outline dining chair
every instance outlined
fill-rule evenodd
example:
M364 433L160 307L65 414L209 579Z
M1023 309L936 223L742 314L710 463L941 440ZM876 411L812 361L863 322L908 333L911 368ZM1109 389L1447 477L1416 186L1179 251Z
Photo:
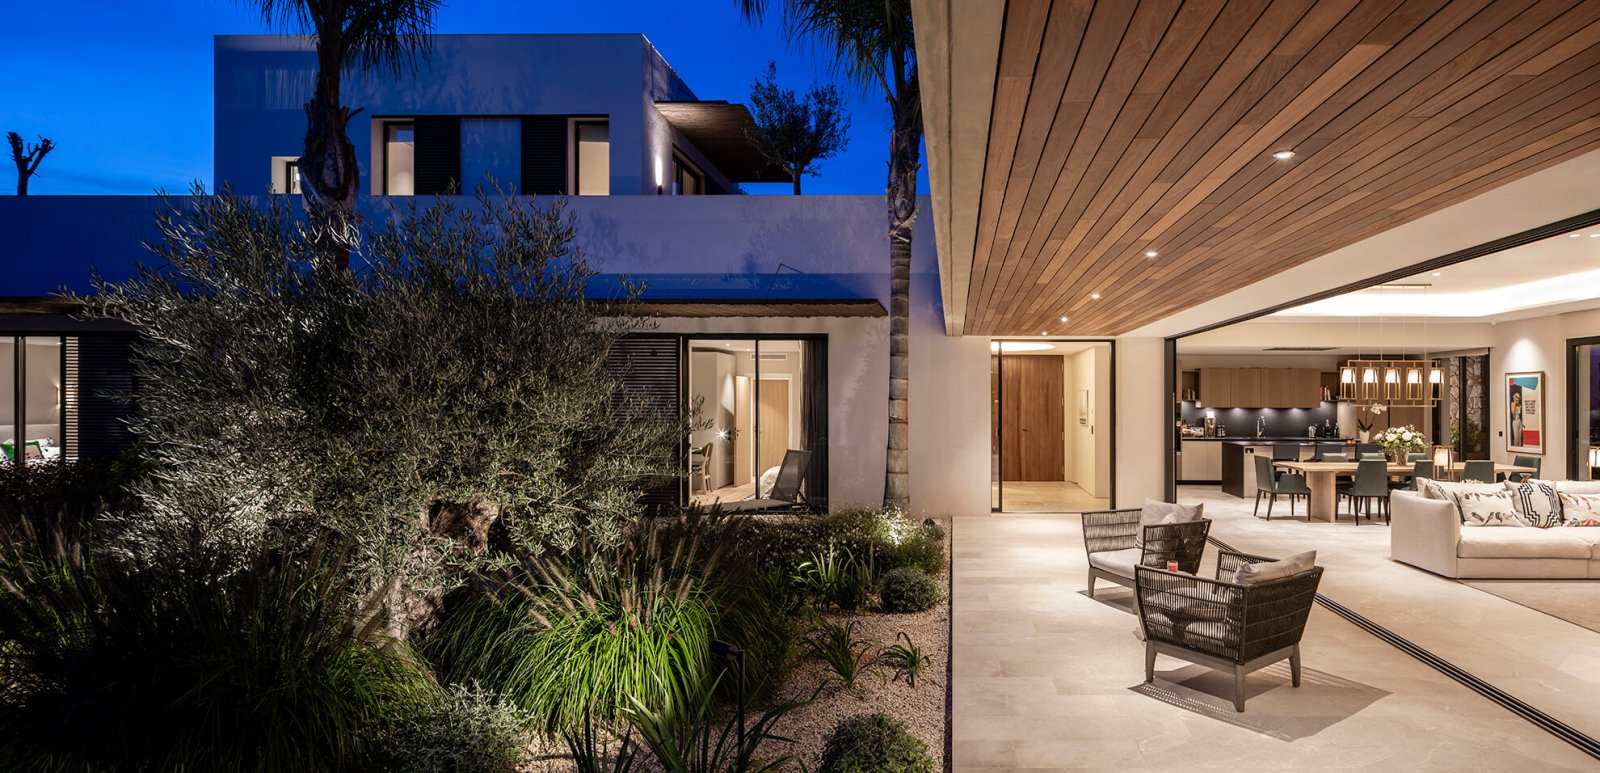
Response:
M1407 461L1413 463L1419 461L1430 460L1431 458L1428 453L1414 452L1407 453Z
M1271 458L1274 461L1299 461L1301 445L1295 442L1278 442L1273 444Z
M1359 457L1359 461L1374 461L1372 460L1383 461L1387 459L1383 453L1368 452L1362 452Z
M1469 460L1464 463L1461 475L1461 481L1472 481L1486 483L1495 482L1496 476L1494 462L1490 460Z
M1388 470L1388 462L1381 460L1360 460L1352 484L1338 488L1337 496L1349 499L1351 503L1351 510L1355 523L1359 526L1362 508L1366 510L1366 515L1370 520L1373 504L1377 505L1388 523L1388 506L1390 490L1387 482Z
M1430 459L1412 459L1413 470L1410 475L1403 476L1397 481L1391 482L1390 487L1395 490L1402 490L1417 491L1417 479L1422 478L1432 479L1434 475L1434 465Z
M1357 443L1355 449L1357 454L1376 454L1383 455L1383 450L1382 446L1376 443Z
M1516 466L1533 468L1533 473L1513 473L1512 475L1519 481L1531 478L1539 478L1540 476L1542 458L1538 457L1518 455L1514 457L1513 464Z
M1315 449L1315 459L1318 461L1326 461L1325 457L1329 454L1344 454L1345 443L1317 443Z
M1349 457L1344 453L1324 453L1322 457L1322 461L1327 462L1347 462Z
M1311 492L1303 474L1283 472L1279 473L1275 471L1273 461L1260 454L1255 454L1256 480L1256 500L1253 514L1259 517L1260 505L1263 496L1269 496L1266 520L1270 521L1272 507L1279 495L1289 496L1292 517L1294 513L1295 500L1299 497L1306 497L1309 511L1309 499Z

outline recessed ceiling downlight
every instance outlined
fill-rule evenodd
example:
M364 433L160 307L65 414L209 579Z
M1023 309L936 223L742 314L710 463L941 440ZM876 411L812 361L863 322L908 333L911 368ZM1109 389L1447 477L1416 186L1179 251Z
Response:
M1296 155L1294 151L1290 150L1282 150L1284 151L1279 151L1272 154L1275 159L1282 161L1293 159Z

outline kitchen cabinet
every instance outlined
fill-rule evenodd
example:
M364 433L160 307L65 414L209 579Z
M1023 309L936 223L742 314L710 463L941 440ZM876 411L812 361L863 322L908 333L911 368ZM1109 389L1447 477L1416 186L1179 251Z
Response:
M1181 459L1179 473L1179 480L1190 481L1216 482L1221 480L1221 458L1223 442L1212 440L1183 440L1181 444Z
M1255 368L1235 369L1232 381L1232 387L1233 407L1254 408L1266 407L1263 391L1263 369Z
M1233 393L1234 374L1237 369L1227 368L1201 368L1200 373L1200 402L1207 407L1231 407L1235 405Z
M1199 403L1208 408L1317 408L1321 401L1321 374L1315 368L1202 368L1199 372Z

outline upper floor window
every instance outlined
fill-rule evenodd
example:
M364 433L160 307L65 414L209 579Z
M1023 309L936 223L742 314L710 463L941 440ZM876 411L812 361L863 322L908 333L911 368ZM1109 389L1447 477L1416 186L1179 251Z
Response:
M677 195L701 195L705 193L704 175L699 169L681 155L675 153L673 157L673 192Z
M299 159L295 158L284 163L284 176L286 193L298 195L302 193L299 169Z
M390 122L384 125L384 194L408 196L415 194L415 137L414 124L410 122Z
M577 195L609 195L609 121L578 121L573 123L575 144L574 165L574 189Z

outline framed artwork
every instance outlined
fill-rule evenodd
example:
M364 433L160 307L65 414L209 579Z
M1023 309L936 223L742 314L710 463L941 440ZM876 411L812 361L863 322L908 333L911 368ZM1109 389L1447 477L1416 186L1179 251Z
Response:
M1086 426L1089 424L1090 390L1078 390L1078 423L1082 426Z
M1510 373L1506 374L1507 449L1511 452L1543 453L1543 427L1544 421L1543 388L1545 377L1544 371L1534 372Z

